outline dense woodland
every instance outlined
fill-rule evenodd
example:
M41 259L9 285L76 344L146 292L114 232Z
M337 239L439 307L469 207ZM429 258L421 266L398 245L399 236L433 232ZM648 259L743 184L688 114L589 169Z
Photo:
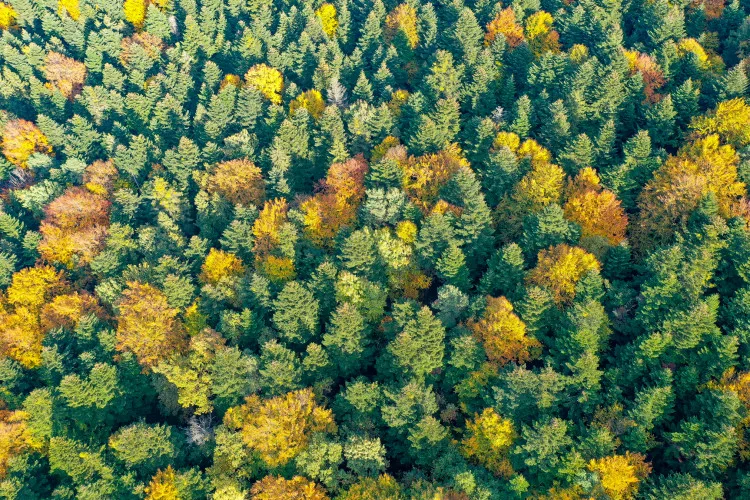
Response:
M750 155L750 0L439 0L81 0L1 0L0 16L0 497L11 499L290 500L695 499L750 498Z

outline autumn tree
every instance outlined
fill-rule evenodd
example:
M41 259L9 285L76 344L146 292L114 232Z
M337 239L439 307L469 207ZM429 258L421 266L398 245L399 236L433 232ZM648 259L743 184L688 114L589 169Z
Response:
M7 30L12 27L15 23L17 16L16 11L12 7L12 6L4 2L0 2L0 29Z
M281 72L276 69L265 64L257 64L251 67L245 75L245 80L247 84L257 89L274 104L281 104L281 93L284 87L284 81Z
M246 206L252 204L258 206L265 200L265 183L261 171L252 161L245 159L239 159L218 163L206 181L206 188L209 193L218 193L234 204L241 204Z
M311 389L303 389L270 399L263 400L256 396L249 396L243 405L231 408L224 417L225 425L240 432L245 445L259 454L263 461L270 467L285 465L307 446L312 433L321 432L331 432L336 429L331 410L324 409L315 402L315 397Z
M513 471L508 455L511 446L515 439L516 434L511 421L502 417L492 408L486 408L479 414L475 414L473 418L467 422L465 434L460 444L461 453L468 459L476 462L485 467L497 475L509 478Z
M490 23L486 26L485 45L490 45L496 39L498 34L502 34L505 38L507 44L512 48L519 46L525 39L523 27L517 21L515 13L512 7L507 7L499 12Z
M319 485L301 476L296 476L291 479L286 479L282 477L269 475L254 484L250 493L251 500L274 500L282 498L292 500L326 500L329 498L323 488Z
M320 91L313 89L299 94L290 104L290 114L294 114L297 109L304 109L316 120L320 118L325 108L325 102Z
M599 485L606 495L614 500L622 500L634 498L638 491L639 484L650 472L651 468L643 455L627 453L623 455L613 455L590 461L587 468L598 475Z
M46 57L45 62L45 76L48 81L48 87L60 91L67 98L72 100L81 91L86 77L86 68L84 63L80 62L56 52L49 52Z
M339 25L337 15L336 7L330 3L323 3L315 12L316 15L320 20L323 30L329 38L335 37Z
M525 325L513 311L513 305L504 297L487 297L487 305L481 318L477 321L471 320L468 325L477 339L481 342L490 361L503 365L509 362L514 362L520 364L525 363L537 357L541 351L541 345L538 340L527 335Z
M160 362L181 351L184 346L182 327L177 317L178 310L170 307L164 293L151 285L134 282L129 282L123 293L118 305L117 326L117 350L132 352L144 369L149 369Z
M591 271L599 271L600 266L597 260L593 255L578 247L572 247L566 244L562 244L539 251L537 266L529 272L526 279L527 283L547 288L552 292L556 302L561 303L570 303L575 296L576 286L580 279L587 273Z
M217 284L223 280L228 279L242 275L245 270L241 260L235 255L225 251L212 248L206 258L201 268L201 278L203 282L210 284Z
M8 121L5 125L3 132L2 147L3 153L8 160L15 165L22 168L27 168L27 161L32 154L39 153L50 155L52 154L52 148L49 144L47 138L33 123L26 120L19 119Z
M415 8L410 4L406 3L402 3L387 15L385 22L385 28L384 33L386 42L391 43L398 37L403 37L409 47L413 49L416 47L419 41L419 35L417 27L417 14Z

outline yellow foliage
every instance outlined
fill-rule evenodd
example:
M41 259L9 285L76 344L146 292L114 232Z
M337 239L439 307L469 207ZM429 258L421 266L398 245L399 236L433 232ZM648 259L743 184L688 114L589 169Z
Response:
M610 245L616 245L624 240L628 219L615 194L601 187L599 177L591 167L586 167L580 171L576 178L570 185L568 189L568 198L564 208L565 217L581 226L581 239L601 237L606 239Z
M279 198L272 200L266 201L263 209L254 223L253 228L253 234L255 238L254 245L254 251L257 258L262 258L275 247L280 243L279 238L279 232L282 226L287 220L287 216L288 206L286 200Z
M230 408L225 415L224 422L228 427L239 430L246 445L259 454L269 467L275 467L285 465L302 451L307 445L312 434L318 432L334 432L336 428L331 411L317 405L313 392L310 388L287 393L286 395L264 400L255 395L249 396L243 405Z
M410 95L408 91L403 89L398 89L392 93L390 101L386 105L394 118L399 117L401 112L401 108L407 101ZM399 140L389 136L383 141L385 142L390 137L391 140L395 139L397 141ZM377 161L373 159L372 161Z
M399 500L403 498L400 485L393 477L387 474L383 474L376 478L366 477L361 479L350 487L346 492L341 495L340 500Z
M588 465L589 470L598 474L601 487L609 498L613 500L625 500L634 498L638 490L638 483L650 473L650 467L645 461L645 457L639 454L632 454L628 452L624 455L614 455L595 460L591 460Z
M282 477L269 475L254 484L251 490L251 500L326 500L329 498L323 488L317 484L300 476L296 476L291 479L286 479Z
M228 74L224 76L220 85L220 89L224 88L228 85L232 85L237 88L240 88L242 82L241 78L237 75L233 74Z
M745 184L739 181L737 175L738 155L730 145L721 145L718 135L708 135L682 148L677 156L670 156L646 185L639 198L640 217L635 228L636 238L642 245L655 244L669 239L676 229L685 223L704 195L713 192L718 202L720 215L728 218L736 209L742 196L746 193Z
M587 58L589 54L588 47L582 44L576 44L571 47L569 52L569 56L572 61L577 63L581 62Z
M416 240L417 232L417 226L413 222L409 221L401 221L397 226L396 230L396 234L404 243L411 244Z
M0 478L5 478L7 473L8 462L11 458L20 454L27 450L32 443L31 437L26 424L29 415L21 411L14 411L0 410Z
M295 279L296 273L294 263L291 258L277 257L273 255L268 255L262 263L262 272L270 280L275 283L281 283Z
M143 24L145 20L147 4L147 0L124 0L123 6L125 19L138 29L142 28Z
M325 103L320 92L313 89L314 90L309 90L298 95L290 104L290 114L294 114L295 110L302 108L306 109L311 116L315 119L319 119L325 109Z
M515 438L515 432L511 420L502 418L493 408L485 408L481 414L475 414L473 418L466 423L465 437L462 439L460 449L462 454L468 459L480 464L495 474L504 477L510 477L513 471L507 456L509 449Z
M693 38L684 38L679 42L678 47L681 54L693 53L696 56L702 67L707 68L710 64L709 57L705 50L697 40Z
M15 22L17 15L14 9L10 5L0 1L0 29L8 29L15 24Z
M555 301L559 303L569 303L575 297L575 287L578 282L587 272L601 269L595 256L578 247L573 247L563 244L539 251L537 266L527 275L527 282L542 287L548 288L553 294Z
M247 84L256 88L267 98L274 104L280 104L282 100L281 95L284 84L283 77L280 71L265 64L257 64L251 67L245 75L245 80Z
M708 115L694 118L691 124L692 128L701 135L718 134L722 140L729 143L738 148L741 148L750 144L750 107L743 98L736 98L730 100L724 101L718 104L717 108Z
M218 193L234 204L241 204L246 206L251 204L258 205L263 202L265 195L265 182L260 169L252 161L245 159L240 159L222 162L218 164L211 175L207 178L206 188L209 193Z
M535 212L547 205L551 203L559 203L562 196L565 174L563 170L557 165L545 162L539 162L532 165L532 169L519 181L512 196L519 210Z
M487 296L487 306L481 318L477 321L470 321L468 325L477 339L481 341L489 360L502 366L510 362L521 364L536 358L541 354L541 343L534 338L526 335L526 326L513 311L513 305L504 297L496 298Z
M493 142L493 148L498 149L501 147L505 147L509 149L513 152L517 151L520 145L520 139L518 135L512 132L500 131Z
M209 252L202 267L201 280L206 283L212 284L216 284L224 279L242 275L245 271L242 261L235 255L225 251L212 248Z
M40 327L37 313L24 306L16 307L13 313L0 312L0 355L8 357L17 361L26 368L35 368L41 365L42 342L44 338L44 333Z
M79 0L58 0L58 12L61 16L63 12L68 14L73 20L77 21L80 16L80 9Z
M399 35L403 36L409 47L414 48L417 46L419 39L417 27L417 14L415 9L411 4L403 3L398 6L386 16L384 36L387 43L390 43Z
M54 328L63 327L71 329L75 327L80 319L85 315L92 315L103 316L104 312L95 298L85 292L81 293L76 292L71 294L60 295L56 297L42 308L40 316L41 326L45 332Z
M15 273L12 278L11 284L8 288L6 294L8 302L17 307L26 307L35 311L48 302L53 293L60 290L63 286L63 275L50 266L35 266L37 267L25 268Z
M26 168L28 159L32 154L37 152L50 155L52 153L52 149L44 135L34 124L26 120L18 119L20 120L12 120L6 123L3 133L2 147L3 153L8 160L15 165L22 168Z
M551 29L552 24L554 20L550 13L543 11L538 11L526 19L526 37L532 52L536 55L540 55L548 51L559 52L560 48L559 41L559 35L556 31Z
M392 148L397 146L401 143L398 138L392 136L388 136L383 139L380 144L376 145L373 149L371 156L371 162L375 163L379 161L386 156L386 153Z
M532 164L533 165L539 163L546 163L550 162L552 157L550 151L548 150L532 139L526 139L521 145L516 152L517 156L520 158L529 158Z
M146 494L146 500L179 500L180 496L176 484L176 476L174 471L170 465L164 470L159 470L152 478L149 484L144 491Z
M457 144L451 144L447 147L436 153L415 157L410 157L403 165L403 187L414 202L424 210L428 210L432 204L436 202L441 188L454 174L462 168L469 168L469 162L464 158L461 150Z
M149 368L179 352L184 348L183 330L177 319L178 310L170 307L164 294L153 286L136 282L129 282L118 305L119 311L117 318L117 351L131 351L144 368Z
M338 27L337 13L334 5L329 3L323 3L315 12L316 16L320 19L323 30L329 38L333 38L336 34Z
M499 12L493 20L486 26L487 32L485 35L485 45L489 46L494 41L498 34L503 34L509 47L514 48L520 45L524 40L524 32L522 26L518 24L514 11L511 7L507 8Z

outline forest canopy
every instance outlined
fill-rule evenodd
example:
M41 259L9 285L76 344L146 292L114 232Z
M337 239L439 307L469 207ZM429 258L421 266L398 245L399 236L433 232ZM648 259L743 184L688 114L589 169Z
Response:
M633 500L750 498L750 6L749 0L0 0L0 499L285 500Z

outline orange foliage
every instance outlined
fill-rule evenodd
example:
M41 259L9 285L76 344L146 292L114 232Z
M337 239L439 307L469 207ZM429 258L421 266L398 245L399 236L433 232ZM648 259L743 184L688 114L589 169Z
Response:
M528 283L548 288L553 294L555 301L559 303L569 303L575 296L575 287L579 280L588 272L594 270L599 270L600 266L597 260L593 255L578 247L571 247L565 244L561 244L539 251L538 262L535 268L529 272L526 279Z
M40 232L43 238L38 248L43 259L52 262L59 262L71 268L75 266L89 264L104 246L109 219L110 202L101 196L81 187L72 187L45 208L45 217L40 226Z
M305 233L316 245L324 245L330 243L340 229L350 224L355 220L357 210L365 192L364 181L368 166L362 155L357 156L343 163L335 163L330 167L325 180L321 183L320 192L302 202L300 207L304 214Z
M251 490L251 500L276 500L280 499L291 500L326 500L329 498L322 487L300 476L296 476L291 479L286 479L279 476L267 476L255 483Z
M487 356L492 361L504 365L511 361L520 364L536 358L541 354L541 345L539 341L526 335L526 326L513 311L513 305L504 297L488 297L486 308L481 318L477 321L470 321L468 325L476 338L482 342Z
M407 161L402 162L403 174L403 187L414 202L424 210L429 210L430 206L436 202L441 188L454 174L462 168L469 168L469 162L463 157L461 149L456 144L451 144L446 148L436 153L415 157L409 157Z
M135 58L139 58L141 54L146 56L150 60L155 61L159 58L164 47L163 41L158 37L146 32L138 32L129 37L123 39L121 43L120 60L123 64L127 64Z
M265 197L265 183L261 171L252 161L245 159L220 162L208 178L206 188L209 193L218 193L234 204L241 204L246 206L251 204L260 205Z
M567 201L563 208L566 218L581 225L581 239L596 237L605 238L610 245L616 245L624 240L628 219L615 194L601 187L599 177L592 168L586 167L580 171L574 180L570 182L567 191Z
M468 459L478 463L497 475L504 477L510 477L513 471L507 456L509 450L515 438L515 432L512 422L508 419L502 418L493 408L485 408L481 414L475 414L473 419L467 421L465 435L461 442L460 451Z
M662 96L655 91L662 87L666 81L662 71L657 62L650 55L633 51L625 51L625 55L628 60L631 74L640 73L644 84L644 92L647 102L654 103L661 100Z
M6 123L3 133L2 147L4 156L13 164L22 168L26 168L28 158L35 153L52 154L52 149L44 135L33 123L26 120L19 119L9 121Z
M49 82L45 85L49 88L58 90L67 98L72 100L82 90L86 75L86 67L83 63L55 52L49 52L46 57L45 62L45 77Z
M508 7L497 14L497 16L486 26L487 32L485 35L485 45L490 45L499 34L503 34L509 47L514 48L518 46L525 40L523 27L517 22L515 14L511 7Z
M548 51L556 52L560 52L559 36L558 32L550 28L554 20L552 15L544 11L537 11L526 19L525 26L525 33L529 46L534 54L538 56Z
M178 310L170 307L164 294L153 286L136 282L129 282L127 289L123 291L121 300L118 305L119 311L117 318L117 351L131 351L143 367L149 368L181 351L185 344L182 327L176 318Z
M739 158L734 149L728 145L721 145L717 135L709 135L683 147L677 156L671 156L655 173L652 179L646 185L639 198L640 217L635 228L635 236L641 245L652 244L668 240L677 228L685 223L704 195L713 192L718 202L720 214L725 217L732 215L738 207L741 197L745 195L745 184L738 180L737 169Z
M307 445L312 434L318 432L333 432L336 428L331 411L317 405L314 394L310 388L291 392L286 395L264 400L254 395L248 397L243 405L230 408L225 415L224 422L228 427L239 430L246 445L257 453L270 467L282 466L298 455Z
M273 200L266 201L264 207L255 221L253 227L253 234L255 238L253 249L257 259L261 260L275 247L280 243L279 236L279 232L282 226L287 220L288 205L285 199L277 198Z

